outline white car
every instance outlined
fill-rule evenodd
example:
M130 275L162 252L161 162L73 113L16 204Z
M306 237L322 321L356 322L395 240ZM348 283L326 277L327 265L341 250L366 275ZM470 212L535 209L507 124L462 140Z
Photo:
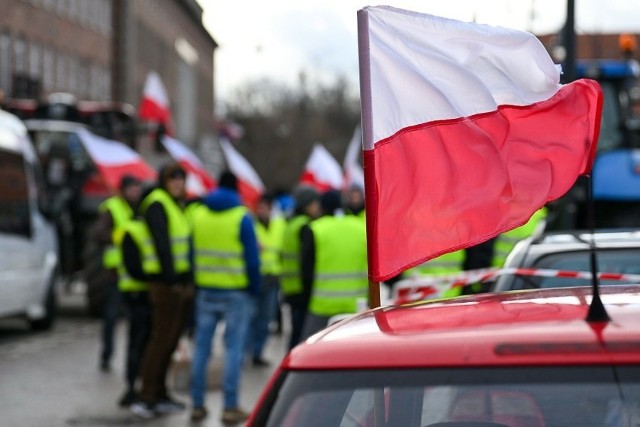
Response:
M56 312L56 287L59 275L59 262L58 245L55 227L51 221L40 166L25 126L16 116L0 110L0 318L19 316L25 317L34 329L46 329L52 326Z

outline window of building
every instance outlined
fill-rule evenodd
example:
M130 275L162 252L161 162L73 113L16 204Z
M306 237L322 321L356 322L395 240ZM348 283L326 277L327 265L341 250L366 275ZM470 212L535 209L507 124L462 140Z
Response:
M26 70L26 48L24 39L21 37L17 37L14 42L14 70L15 74L23 74Z
M66 86L69 91L74 92L78 90L78 86L77 72L78 62L76 57L69 55L67 62L67 81Z
M11 89L11 35L7 32L0 33L0 88L5 94L9 94Z
M69 11L69 7L68 0L57 0L56 10L59 15L63 17L67 16Z
M68 9L69 17L73 20L77 19L79 16L79 0L68 0L69 4L68 5Z
M41 50L40 45L36 42L32 42L29 49L29 76L33 78L39 78L41 75Z
M55 82L55 60L53 50L47 46L43 46L43 70L42 81L45 91L50 91L53 89Z
M67 90L66 81L66 75L67 71L66 62L66 55L58 52L56 60L56 89L62 91Z

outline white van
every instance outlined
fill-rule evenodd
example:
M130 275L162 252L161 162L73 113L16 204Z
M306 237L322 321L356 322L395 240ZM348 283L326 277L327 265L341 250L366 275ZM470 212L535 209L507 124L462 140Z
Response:
M28 136L26 126L15 116L0 109L0 317L24 316L34 329L46 329L52 326L56 312L56 286L59 274L59 261L58 246L55 227L51 221L42 176L37 157Z

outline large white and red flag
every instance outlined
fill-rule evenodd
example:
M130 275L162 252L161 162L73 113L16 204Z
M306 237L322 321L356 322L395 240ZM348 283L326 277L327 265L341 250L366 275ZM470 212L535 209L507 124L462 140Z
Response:
M536 210L567 192L581 174L588 173L592 166L599 129L602 100L601 88L594 80L579 80L563 86L559 83L560 71L536 37L526 32L457 21L384 6L363 8L358 14L360 71L369 268L370 279L377 281L384 280L439 255L475 245L525 223Z
M224 154L228 169L238 178L238 190L245 205L251 208L255 208L258 200L265 190L265 186L256 171L245 157L241 155L225 137L220 137L220 145Z
M360 189L364 189L364 173L361 165L362 149L361 131L359 126L355 130L346 152L343 164L344 172L344 181L343 188L349 188L355 186L359 187Z
M172 119L169 98L160 77L157 72L151 71L147 76L145 82L139 108L139 117L140 119L164 125L167 133L172 134Z
M169 136L165 135L160 139L163 145L171 157L183 167L187 173L186 182L186 189L189 194L196 196L201 196L216 187L216 183L214 179L209 173L204 165L196 155L185 144L178 140Z
M316 143L305 165L304 170L299 180L299 183L311 186L322 192L332 189L338 190L342 188L343 182L343 174L341 166L326 148L320 143Z
M142 181L156 180L156 171L134 150L125 144L118 141L107 139L94 134L87 130L83 129L78 132L79 139L94 163L104 182L110 190L115 191L119 189L121 178L126 175L131 175L136 177Z

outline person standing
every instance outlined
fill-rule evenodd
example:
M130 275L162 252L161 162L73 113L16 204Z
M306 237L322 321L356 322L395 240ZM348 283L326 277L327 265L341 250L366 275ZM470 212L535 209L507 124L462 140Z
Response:
M256 302L256 308L249 329L247 345L247 351L251 356L253 366L265 367L271 364L262 356L270 331L270 324L275 318L279 302L278 297L280 285L282 247L286 222L280 214L273 215L273 198L266 193L259 200L256 207L256 214L255 229L260 251L261 279L260 293Z
M126 309L128 324L127 346L125 370L126 389L119 401L120 406L127 407L134 403L138 397L136 383L140 375L141 364L151 327L151 308L148 296L148 283L154 280L160 271L160 266L147 225L137 217L125 224L120 235L115 240L121 250L123 261L118 268L118 286Z
M282 265L281 288L285 303L289 305L291 332L288 344L289 351L296 346L300 341L308 304L310 292L305 292L301 278L301 232L302 228L320 215L320 203L319 194L314 188L305 186L295 189L294 194L294 211L292 216L287 222L284 233L282 255Z
M302 337L306 338L327 326L331 317L341 314L357 313L359 300L368 298L366 235L365 222L353 215L345 215L342 210L340 192L330 190L321 195L322 216L302 229L302 276L303 286L312 290L303 329Z
M193 354L190 389L193 408L191 419L198 422L209 415L204 403L207 384L207 368L212 349L212 342L218 322L225 321L224 343L225 353L223 388L223 411L221 418L224 423L239 423L249 418L249 413L240 407L238 399L241 374L248 329L257 296L260 292L260 265L258 245L252 218L247 209L241 205L237 189L237 178L230 172L225 171L220 176L217 189L208 195L200 206L194 207L190 214L193 226L193 254L194 276L197 292L195 310L194 354Z
M118 193L103 201L99 207L99 215L94 232L94 239L103 246L102 257L102 264L105 271L105 297L103 309L102 348L100 355L100 367L102 371L109 371L114 347L114 332L120 309L120 295L118 287L118 268L122 263L122 255L118 247L114 244L114 240L121 231L124 225L133 218L135 210L140 200L141 192L141 183L135 176L126 175L121 178Z
M159 170L159 185L144 198L140 205L140 213L149 230L160 266L160 272L149 284L149 297L152 309L152 321L151 334L145 349L142 368L142 388L139 395L139 400L130 406L131 412L143 418L151 418L158 414L174 412L186 409L185 405L169 396L166 384L166 379L173 353L184 330L191 311L193 297L192 274L189 256L189 243L191 235L191 228L184 211L186 171L179 165L173 161Z

